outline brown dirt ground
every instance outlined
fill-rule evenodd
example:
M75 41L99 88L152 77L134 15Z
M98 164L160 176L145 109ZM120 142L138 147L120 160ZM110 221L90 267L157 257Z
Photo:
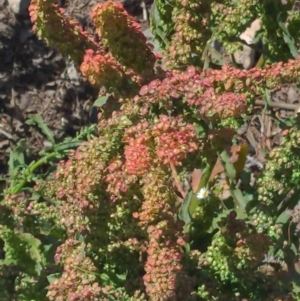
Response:
M45 42L38 40L31 29L32 25L28 16L22 17L11 13L6 5L4 0L0 0L0 137L0 177L4 177L7 172L7 164L10 151L20 139L25 138L28 150L28 161L34 159L39 151L45 148L49 143L38 127L29 125L24 122L35 114L42 117L48 126L53 132L56 141L61 141L67 137L74 136L81 127L91 123L91 107L98 93L77 73L72 65L56 50L47 46ZM93 30L89 16L90 9L96 3L101 1L72 0L66 1L61 0L57 3L66 9L66 13L78 19L85 29ZM124 5L128 12L142 22L144 28L148 23L142 21L142 10L139 0L125 0Z

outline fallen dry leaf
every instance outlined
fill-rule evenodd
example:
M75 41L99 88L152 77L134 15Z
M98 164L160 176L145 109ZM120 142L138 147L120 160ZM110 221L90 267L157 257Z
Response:
M191 184L192 190L195 194L196 193L200 182L202 177L202 173L200 169L194 169L194 170L191 175L191 180L192 178Z
M224 172L224 168L221 161L221 160L219 156L218 158L211 173L209 180L209 182L214 179L215 179L216 176L221 173Z

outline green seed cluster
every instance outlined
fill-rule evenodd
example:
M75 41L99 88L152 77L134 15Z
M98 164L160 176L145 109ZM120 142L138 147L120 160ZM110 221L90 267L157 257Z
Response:
M299 154L300 134L298 128L292 128L284 138L280 146L272 151L264 172L257 182L258 186L258 198L261 203L267 206L274 206L279 205L284 198L293 192L292 189L299 189L300 173L299 174L300 158Z

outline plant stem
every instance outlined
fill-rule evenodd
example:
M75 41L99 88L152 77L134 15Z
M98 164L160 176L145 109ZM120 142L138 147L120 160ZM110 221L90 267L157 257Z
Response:
M16 194L22 190L22 189L28 181L28 178L33 174L35 170L43 164L47 163L50 159L55 158L57 155L56 151L51 153L43 157L37 161L30 164L27 170L25 177L21 182L11 189L10 193L12 194Z
M296 112L297 112L298 108L299 108L299 104L290 104L284 103L270 102L268 105L265 101L261 100L255 100L255 104L257 105L261 105L265 106L266 104L270 107L275 108L285 109L288 110L292 110Z

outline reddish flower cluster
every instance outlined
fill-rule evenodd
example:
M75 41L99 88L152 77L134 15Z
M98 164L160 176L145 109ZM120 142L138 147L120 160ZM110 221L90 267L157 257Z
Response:
M233 86L233 91L228 92L221 90L219 94L216 89L217 86L224 86L224 81L219 79L218 76L221 72L214 74L205 74L204 71L202 73L191 66L185 72L173 71L168 72L167 77L163 80L155 80L148 85L143 86L140 91L140 96L135 97L134 102L143 104L145 106L156 103L160 103L167 108L172 107L173 102L184 100L187 104L199 110L197 111L202 118L211 118L215 117L224 118L235 116L236 118L246 111L246 102L245 91L243 91L239 85L239 92ZM238 78L233 83L241 82Z
M266 87L269 89L279 88L286 83L293 82L295 78L299 77L300 73L300 58L296 60L290 60L286 63L280 62L265 66L265 68L261 69L253 68L249 70L242 70L226 65L222 66L222 70L205 70L202 72L202 76L209 85L219 83L217 84L223 83L223 91L231 90L233 92L238 93L244 90L244 91L248 89L254 93L258 93L261 94L261 87Z
M105 163L100 161L99 159L97 151L101 145L105 145L105 139L98 138L83 144L74 152L69 154L69 160L60 162L56 175L56 180L62 185L58 188L57 195L57 199L61 200L70 198L72 199L71 203L75 203L80 208L84 208L92 206L94 200L89 197L90 193L101 180L105 167ZM91 168L87 168L89 164Z
M40 39L45 39L47 43L58 48L62 54L67 55L79 65L82 61L85 49L91 49L95 50L98 48L98 44L94 42L93 38L89 36L88 32L83 31L78 22L69 18L65 15L64 10L57 5L55 0L46 1L44 0L32 0L29 9L30 18L33 24L33 29Z
M80 232L87 228L84 210L92 210L99 205L98 195L95 195L93 192L101 187L103 179L103 176L106 170L106 162L101 159L101 150L110 144L103 138L94 138L94 139L82 144L76 151L69 154L69 160L60 162L56 174L56 197L58 201L61 201L61 206L58 207L61 218L60 222L72 236L76 231Z
M149 226L147 231L149 235L149 243L147 251L147 261L145 265L145 271L146 273L143 278L147 293L153 301L166 300L179 300L177 295L179 279L184 276L183 269L181 262L183 253L181 247L174 241L174 237L169 237L168 232L175 234L170 231L171 227L165 220L156 226ZM185 244L184 239L181 239L180 243ZM185 289L188 285L188 283L186 283ZM184 290L181 286L180 290Z
M142 122L135 126L127 129L123 140L129 144L125 146L125 158L126 160L125 167L128 173L141 176L149 171L151 165L154 169L154 165L161 163L165 165L170 164L177 166L182 164L182 160L186 158L187 154L196 151L199 147L194 126L183 121L183 119L179 117L169 117L162 114L153 126L149 126L147 122ZM153 151L155 152L159 162L155 158Z
M158 157L163 164L167 164L182 165L181 161L186 158L187 154L196 151L198 147L196 132L194 126L185 122L180 118L174 118L166 116L160 116L160 117L151 129L152 131L152 135L155 139L156 148L156 152Z
M295 78L299 77L300 73L300 59L292 60L286 63L280 63L266 66L264 69L239 70L228 66L223 66L221 70L207 70L201 71L192 66L188 67L185 72L173 71L169 71L165 79L161 80L157 79L146 85L141 88L138 96L134 98L135 103L143 105L140 113L152 104L158 103L167 108L171 107L174 102L183 100L192 107L196 108L202 118L210 118L217 117L221 119L227 118L232 116L237 117L246 112L247 106L247 97L252 97L256 94L261 95L261 87L266 87L270 89L278 88L285 83L290 82Z
M48 287L48 291L47 296L50 301L62 301L66 300L73 301L92 301L100 297L101 289L96 279L96 275L91 272L95 272L96 270L90 258L84 256L84 251L85 245L78 242L78 241L71 239L67 239L64 244L58 247L55 257L55 262L64 264L64 270L61 277L53 280L53 281Z
M112 87L110 86L117 87L122 86L125 75L123 71L123 67L119 64L111 54L102 52L95 52L89 48L85 53L82 64L81 63L80 70L85 77L87 77L91 84L99 87L103 86L108 87Z
M133 69L138 74L142 76L146 81L153 76L153 70L156 59L152 51L151 47L146 44L146 37L142 34L140 26L133 17L132 17L126 12L121 3L110 1L100 3L93 7L92 16L97 32L101 38L101 43L108 47L113 56L127 68Z
M151 161L151 156L149 150L147 146L142 139L135 139L131 138L129 142L129 145L125 146L124 154L125 156L126 162L125 166L127 173L139 176L141 176L149 171L150 166L152 159Z
M123 194L127 191L129 185L135 182L136 182L136 177L131 175L130 177L126 172L125 173L126 167L124 168L123 162L119 159L113 159L107 168L109 173L105 176L104 180L108 185L106 189L106 190L111 196L111 200L114 201L116 196L119 196Z
M125 163L125 168L127 173L132 175L141 176L148 172L150 168L151 163L153 164L150 147L151 143L151 138L149 126L148 122L144 121L139 123L136 125L126 129L123 141L127 143L124 149Z
M140 282L144 282L148 300L188 300L191 296L192 286L182 262L187 237L183 234L182 223L177 219L178 209L178 199L168 165L181 166L190 153L197 151L210 159L231 140L233 133L226 129L211 131L200 145L194 125L186 121L190 117L207 119L240 116L247 108L247 96L253 97L262 88L272 88L299 76L300 62L296 61L271 66L261 70L254 69L246 71L224 66L222 70L197 70L191 66L185 72L171 71L159 74L158 78L141 88L138 96L131 98L136 92L136 87L152 79L155 58L140 31L140 26L126 12L120 3L109 1L97 5L93 10L92 17L103 43L110 52L99 50L77 26L74 22L68 20L52 1L33 0L30 13L40 36L59 46L78 63L82 62L80 70L95 86L111 88L115 91L123 88L129 92L117 103L107 104L98 125L98 136L83 144L75 151L70 153L68 160L59 163L55 181L47 182L48 191L53 190L51 197L57 200L56 206L51 207L56 214L55 222L66 229L68 238L55 254L55 263L63 265L62 277L53 281L49 286L48 296L50 300L64 301L105 300L105 289L96 277L96 267L103 268L117 266L117 273L127 271L131 264L121 263L128 257L119 256L119 251L138 262L138 255L147 255L146 261L143 256L137 265L145 268L143 280L137 272L137 284L130 284L133 289L128 289L132 277L127 277L123 288L132 296L136 289L144 288ZM175 32L169 51L170 61L187 62L193 52L202 52L202 39L207 40L194 25L208 28L203 14L198 18L188 13L192 7L210 6L210 1L180 0L182 11L172 11L177 18ZM248 231L247 225L231 214L230 219L220 222L222 240L209 247L219 255L223 242L231 246L234 270L244 256L254 262L261 260L261 255L267 251L268 242L263 235ZM87 245L72 239L81 233ZM222 256L212 256L204 263L215 262ZM7 197L6 204L16 203L18 198ZM124 297L117 291L115 300ZM116 99L119 95L114 92L110 99ZM160 115L161 111L170 113L170 116ZM219 264L215 271L222 268L222 259ZM51 24L57 32L53 37ZM187 111L187 116L177 116ZM127 218L132 214L134 219Z
M183 270L181 262L183 253L182 248L186 241L182 231L182 223L174 219L176 198L174 190L168 182L167 176L162 169L157 168L156 170L145 175L142 180L142 191L144 198L140 212L134 213L134 217L139 219L139 224L146 229L149 237L149 241L147 251L147 260L144 268L146 273L143 278L147 294L151 300L170 300L174 298L178 298L178 300L185 300L189 293L189 286L187 281L184 287L179 279L187 279Z

